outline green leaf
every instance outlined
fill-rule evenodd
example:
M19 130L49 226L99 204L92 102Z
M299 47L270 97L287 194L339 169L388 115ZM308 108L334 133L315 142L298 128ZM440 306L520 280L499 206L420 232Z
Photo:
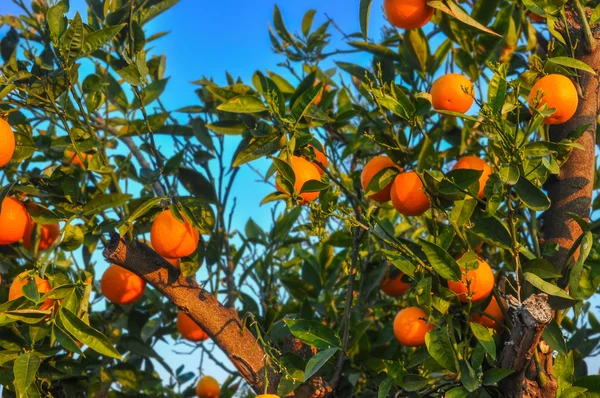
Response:
M485 217L475 212L477 216L472 218L473 223L474 225L468 230L487 243L501 247L505 249L510 249L512 242L510 234L504 224L495 217Z
M404 49L410 64L417 70L426 71L430 56L431 57L427 38L422 29L410 29L405 32L403 43Z
M321 369L333 355L339 351L339 347L334 347L321 351L320 351L311 358L309 360L307 363L304 374L304 380L305 382L309 379Z
M480 382L478 378L477 374L468 361L462 360L460 363L461 381L463 385L468 391L473 392L477 390L480 386Z
M600 375L588 375L580 377L575 381L574 386L577 386L587 388L587 392L590 394L595 392L596 394L600 393ZM593 397L596 398L596 395L589 395L589 398Z
M265 111L266 107L260 99L256 97L248 95L242 95L233 98L226 102L218 106L217 109L222 111L234 113L256 113Z
M126 204L133 196L129 194L102 194L95 197L86 204L83 208L83 213L87 216L97 214L108 209L112 209Z
M249 162L271 154L279 149L281 149L285 143L285 137L278 133L274 133L264 137L255 137L242 141L235 156L231 167L235 168Z
M67 63L71 63L77 59L81 52L84 40L84 26L80 14L77 12L69 27L63 36L62 35L60 46L63 57Z
M387 47L379 44L374 44L366 42L348 42L349 45L358 49L363 50L372 54L381 56L382 57L388 59L402 62L403 60L401 56L397 52L393 51ZM365 79L363 74L363 76L361 76L361 80Z
M160 97L160 96L164 91L169 80L169 77L164 79L156 80L151 83L145 87L140 91L141 102L137 97L133 99L132 106L137 109L141 107L141 105L147 106Z
M428 1L427 4L432 7L437 9L466 24L480 30L484 32L498 37L502 37L502 36L483 25L478 22L472 18L466 13L456 4L454 2L450 1L446 3L442 1Z
M160 203L163 198L151 198L135 209L135 211L129 216L128 220L129 224L133 222L144 215L154 207Z
M73 251L79 248L83 244L84 238L84 234L80 226L78 225L67 224L64 229L63 235L60 247L66 251Z
M544 192L536 186L524 176L521 176L514 188L516 194L528 208L538 211L542 211L547 210L550 206L550 200Z
M546 260L542 259L533 259L523 264L523 272L529 272L538 276L543 279L553 279L562 277L562 274L556 270L554 266Z
M303 185L300 191L300 193L316 192L319 192L329 188L329 184L326 183L319 180L307 180Z
M388 376L380 383L378 390L378 394L377 398L387 398L394 383L394 379L392 377Z
M482 377L482 381L484 385L489 386L493 385L497 383L514 372L514 371L510 369L498 368L493 368L486 371Z
M597 5L594 9L590 17L589 23L590 25L594 25L600 22L600 5Z
M55 324L52 327L52 335L60 345L68 351L76 353L81 354L81 350L74 340L65 332L61 329Z
M272 159L275 166L281 175L285 180L289 182L293 185L294 184L296 179L295 176L294 170L292 169L291 165L284 161L276 157L273 157Z
M106 43L113 39L121 30L127 24L122 24L118 25L112 26L93 32L85 37L82 50L82 55L90 54L99 48Z
M287 29L285 25L278 6L274 5L274 11L273 20L275 29L277 33L285 43L286 42L290 44L294 44L294 40L293 37Z
M360 0L360 12L359 17L361 30L364 40L368 42L368 33L370 13L371 5L373 0Z
M434 329L428 332L425 336L425 341L428 351L433 359L444 368L453 372L456 372L456 355L447 330Z
M55 5L49 8L47 15L47 21L50 32L50 36L55 46L58 46L58 40L66 28L67 24L65 14L68 10L68 6L66 5L64 1L60 1Z
M304 36L308 36L313 23L313 20L316 13L316 10L312 9L306 12L302 21L302 31L304 35Z
M467 398L470 394L468 390L461 386L460 387L456 387L451 389L446 392L445 398Z
M334 331L320 322L298 319L285 318L284 321L293 335L304 343L322 350L341 346L340 338Z
M24 133L19 131L14 132L16 144L15 150L11 158L11 162L21 162L28 159L32 157L37 149L32 137L28 133Z
M206 125L207 128L219 134L228 135L241 135L244 131L248 129L247 126L240 122L235 120L220 120Z
M396 177L400 172L397 167L388 167L381 170L377 173L373 177L370 181L365 191L364 196L370 196L379 192L385 188L391 183L393 182Z
M180 167L177 173L177 177L188 192L198 199L206 201L208 203L217 203L217 197L213 186L204 175L195 170L185 167Z
M475 336L480 343L491 358L495 361L496 355L496 346L493 338L489 330L485 327L477 323L470 322L469 324L474 336Z
M434 270L444 279L455 281L459 281L462 276L460 268L456 260L441 247L435 244L420 238L420 240L423 250Z
M554 64L572 68L584 71L593 74L591 75L596 75L594 69L587 64L581 61L574 58L568 57L554 57L549 59L546 61Z
M133 86L139 86L143 85L142 76L136 64L130 64L123 68L116 70L116 73L126 82Z
M579 256L575 264L571 270L569 277L569 291L571 296L575 298L579 298L578 294L581 277L583 270L585 261L589 255L592 248L593 242L593 234L589 231L584 234L583 238L579 247L580 251Z
M414 375L410 374L402 376L402 387L404 391L411 392L416 392L421 390L425 388L429 383L429 379L419 375Z
M465 224L470 218L474 211L477 206L478 201L473 198L465 198L467 199L455 201L450 215L450 219L458 225L461 226Z
M60 321L64 327L64 329L78 340L100 354L120 360L121 356L108 339L98 331L85 323L77 316L66 308L62 307L59 312L58 316Z
M550 323L546 327L543 332L542 338L555 350L559 353L566 356L568 352L566 342L562 331L555 319L552 319Z
M57 214L53 211L39 204L33 202L29 202L26 207L29 214L36 223L44 225L59 223L64 218Z
M34 353L29 352L18 356L14 363L13 371L15 379L14 380L15 387L18 389L20 397L27 397L26 391L32 383L39 368L41 363L40 357Z
M503 76L497 73L492 77L492 79L489 84L488 89L488 102L494 113L500 112L505 102L506 98L506 94L508 86L508 82L506 80L506 75ZM503 70L506 68L505 64L502 64Z
M578 300L574 299L568 295L565 290L552 283L545 281L536 275L525 271L524 275L524 279L540 290L548 295L557 297L561 299L563 305L560 305L561 308L552 308L557 309L562 309L567 308L575 304Z

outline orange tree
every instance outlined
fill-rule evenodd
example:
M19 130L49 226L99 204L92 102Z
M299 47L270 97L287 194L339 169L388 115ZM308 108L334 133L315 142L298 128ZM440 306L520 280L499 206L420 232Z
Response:
M207 335L234 365L214 362L232 375L221 389L212 378L203 378L196 389L197 396L270 394L301 397L347 396L548 397L599 396L600 376L588 375L585 358L598 354L600 326L589 305L600 283L593 196L600 59L598 2L581 0L487 0L465 1L385 0L383 9L390 23L377 43L368 33L371 0L360 1L360 33L344 34L349 49L328 49L332 21L313 27L314 10L305 14L299 33L288 32L277 6L270 34L273 50L282 55L289 80L273 72L256 72L250 83L229 78L225 87L205 78L196 81L199 103L177 110L190 118L183 124L160 98L166 84L166 56L149 56L146 51L163 33L150 34L144 26L177 1L88 0L87 18L66 18L68 1L16 0L24 12L18 18L5 15L0 21L10 28L1 40L0 113L0 158L2 165L0 248L5 284L0 292L0 377L6 396L104 396L112 390L123 396L191 396L196 388L180 386L198 375L171 369L154 350L157 342L184 329L204 355ZM261 177L275 188L263 201L273 206L271 226L249 220L242 232L231 228L235 202L230 193L239 170L262 158L270 158L271 166ZM373 62L363 66L337 61L334 69L321 70L322 61L348 51L370 54ZM94 274L96 256L100 249L111 268L104 277ZM163 383L153 368L158 361L173 377ZM103 296L112 302L104 312L95 309ZM229 145L238 145L232 160L224 155ZM194 277L201 266L206 268L207 280Z

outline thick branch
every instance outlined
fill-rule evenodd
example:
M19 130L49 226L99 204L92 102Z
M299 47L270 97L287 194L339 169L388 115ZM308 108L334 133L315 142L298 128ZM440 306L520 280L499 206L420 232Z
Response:
M228 357L239 372L250 384L257 393L264 393L265 383L265 366L268 362L268 358L255 337L242 323L235 310L231 310L221 305L216 298L204 289L192 278L187 279L182 276L179 270L172 266L145 244L136 241L128 245L118 234L114 234L103 252L106 260L125 268L141 277L166 297L204 329L214 342ZM269 382L268 392L275 394L280 376L270 367L267 371Z

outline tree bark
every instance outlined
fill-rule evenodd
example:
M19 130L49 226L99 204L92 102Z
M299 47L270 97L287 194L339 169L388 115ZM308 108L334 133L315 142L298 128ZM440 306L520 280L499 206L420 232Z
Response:
M268 356L258 342L256 338L240 319L236 310L227 308L201 286L192 278L184 278L180 271L144 243L137 241L129 243L115 233L105 248L103 255L108 262L118 265L134 273L142 278L156 289L198 324L227 356L243 378L248 382L257 394L263 394L268 380L267 393L276 394L281 378L280 370L271 363ZM331 386L321 376L316 375L300 386L286 398L324 398L332 392ZM300 355L313 356L315 351L305 346L298 339L291 339L292 343L284 345L284 352L292 352Z

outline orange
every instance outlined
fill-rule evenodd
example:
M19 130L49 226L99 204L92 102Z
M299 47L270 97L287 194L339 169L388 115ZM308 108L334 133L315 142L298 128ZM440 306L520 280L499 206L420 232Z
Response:
M8 299L11 301L23 296L22 288L29 282L29 271L25 271L17 275L14 280L10 286ZM40 297L51 290L50 283L46 280L41 278L37 275L33 277L37 286ZM53 306L54 300L48 297L41 306L39 310L45 310L49 309Z
M322 176L325 172L325 170L319 166L316 162L318 162L324 166L326 169L328 165L328 159L324 152L318 149L314 146L310 144L307 146L314 149L315 155L315 162L313 162L313 164L317 169Z
M529 96L529 106L538 108L548 103L548 108L553 108L557 110L554 113L544 119L543 123L552 125L567 122L575 113L578 106L578 96L576 88L572 81L568 78L559 74L550 74L538 80L531 89Z
M361 174L361 183L363 190L366 190L373 177L383 169L393 167L400 169L390 158L384 155L380 155L373 158L366 164ZM392 185L392 182L382 190L370 196L370 199L379 202L386 202L390 200L390 193Z
M65 161L68 163L84 168L85 166L81 159L75 151L72 151L68 149L65 149L64 153ZM82 157L84 158L85 162L89 163L89 162L93 156L94 155L90 154L82 153Z
M397 276L392 278L389 268L385 275L380 284L381 290L387 295L391 297L398 297L403 295L410 287L410 285L402 280L404 273L400 272Z
M384 10L387 18L391 24L399 28L406 29L415 29L424 26L431 18L434 12L433 8L427 5L427 0L384 0Z
M5 197L2 203L2 207L0 213L0 245L5 245L17 242L23 238L29 221L29 215L21 202L11 197Z
M408 307L398 312L395 318L393 326L395 336L401 345L409 347L419 347L425 345L425 336L427 332L433 329L433 325L428 325L426 320L427 316L423 310L417 307Z
M190 341L197 342L204 341L208 339L209 337L189 316L182 312L178 312L177 319L177 327L178 331L182 337Z
M478 197L482 200L485 196L484 191L487 181L492 173L490 166L483 160L476 156L470 156L465 156L460 158L454 166L452 170L465 169L479 170L483 172L482 173L479 179L479 188Z
M102 294L110 301L115 304L124 305L129 305L135 303L143 296L145 290L146 282L141 278L128 270L117 265L113 264L107 268L102 277L100 284Z
M529 16L532 22L537 23L543 23L547 20L542 16L532 12L531 13L530 11Z
M464 76L459 74L447 74L437 79L432 85L431 90L432 105L434 109L463 113L470 109L474 101L474 90L472 82Z
M321 181L321 177L316 167L304 158L296 156L291 156L290 159L291 166L294 172L295 176L294 190L303 198L301 205L315 200L319 196L319 192L307 192L300 194L301 189L306 182L310 180L316 180ZM277 183L276 187L279 192L286 192Z
M474 302L480 301L486 299L492 291L495 283L493 271L488 263L479 258L477 259L479 266L477 269L473 269L466 271L462 268L463 274L461 281L448 281L448 288L458 295L460 301L467 302L469 294L470 292L471 300Z
M58 223L54 224L43 225L40 232L38 250L45 250L49 248L57 239L59 235L60 229ZM23 237L23 244L26 249L31 250L33 246L33 242L31 240L34 231L37 225L30 219L27 225L25 233Z
M0 119L0 167L2 167L8 163L11 159L14 153L15 148L16 144L15 137L11 127L7 121L3 119Z
M257 395L256 398L278 398L280 397L274 394L259 394L261 395Z
M188 256L195 252L198 246L199 240L199 233L184 216L186 223L182 223L179 219L175 218L169 209L162 211L154 221L151 228L150 236L153 248L157 253L166 258L175 259Z
M494 295L489 304L485 309L483 314L474 313L471 318L473 322L480 324L485 327L490 328L497 330L501 330L504 319L504 314ZM502 306L506 309L506 302L501 298ZM492 316L499 321L497 322L485 314L487 314Z
M314 105L317 106L319 105L322 99L322 96L324 92L329 93L331 90L330 86L326 84L324 84L321 91L318 93L313 102ZM320 82L319 81L315 81L313 85L313 86L317 86Z
M405 216L417 216L422 214L430 208L430 203L427 196L423 190L423 185L418 175L413 171L398 174L393 182L391 190L391 199L392 203L399 213Z
M214 377L206 376L201 378L196 388L196 393L198 398L219 398L220 392L220 387L218 383Z

